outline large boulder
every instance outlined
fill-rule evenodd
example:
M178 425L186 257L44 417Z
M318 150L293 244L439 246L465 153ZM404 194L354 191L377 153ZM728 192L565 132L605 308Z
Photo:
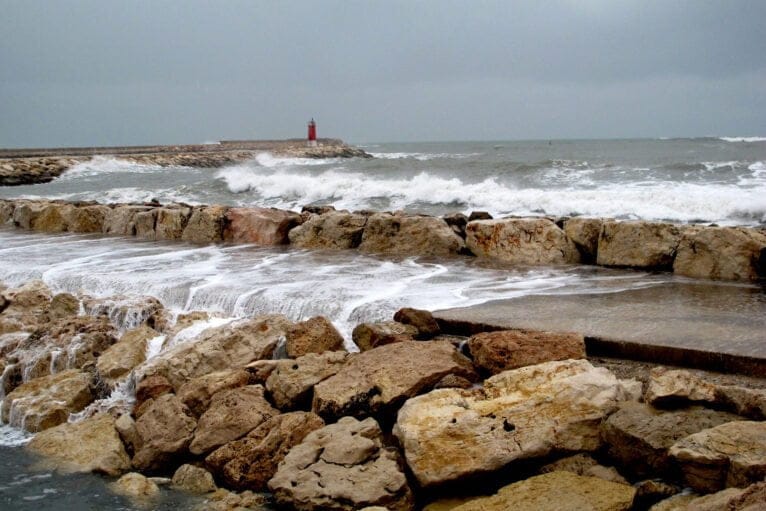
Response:
M68 231L78 233L99 233L103 232L105 219L112 209L107 206L101 205L86 205L67 209L63 213L68 227Z
M497 374L503 371L550 361L585 358L585 347L583 335L572 333L556 333L552 332L503 330L476 334L468 340L468 348L476 366L485 370L492 374Z
M254 429L265 421L279 413L264 397L264 389L259 384L232 389L224 390L214 395L208 408L200 418L192 441L189 447L191 453L197 455L204 454L227 443L238 439Z
M273 369L265 382L265 386L276 406L281 410L290 410L311 406L314 386L324 380L334 375L343 367L349 355L345 350L336 352L327 352L320 354L310 353L294 360L286 359L276 361Z
M515 264L530 265L576 263L580 261L579 253L574 244L554 222L545 218L510 218L508 219L484 220L469 222L466 228L466 245L476 256L492 258Z
M409 511L414 509L413 496L401 467L398 452L384 448L381 429L371 417L361 422L351 417L343 417L338 422L309 433L301 443L291 449L268 484L278 504L302 511L336 510L353 511L369 506L381 506L393 511Z
M602 438L608 446L609 455L629 471L640 476L653 476L670 473L674 468L668 455L668 449L677 441L691 434L739 419L736 415L707 409L700 407L693 407L677 411L660 411L642 403L626 402L605 421L601 429Z
M272 417L253 430L240 440L230 442L217 449L206 458L206 464L226 487L241 490L268 491L267 483L277 471L277 467L292 448L302 442L307 435L325 425L320 417L310 412L292 412Z
M131 329L144 324L161 331L164 313L164 305L154 296L136 296L116 295L107 297L85 297L82 302L84 311L88 315L108 318L110 322L122 329Z
M67 421L71 413L79 412L94 400L92 375L75 370L68 370L59 373L34 379L22 384L5 397L2 403L2 421L16 427L32 432L38 432L58 425Z
M755 229L732 227L704 227L689 230L681 237L673 267L674 273L690 277L712 279L753 281L766 277L766 234Z
M160 334L147 326L141 326L124 333L118 342L106 349L98 359L96 365L99 375L108 386L113 387L121 379L128 375L132 369L145 361L148 341Z
M75 296L69 293L58 293L52 297L47 314L48 321L54 321L70 317L76 316L79 314L80 302Z
M149 407L136 421L136 430L138 443L133 460L133 467L143 471L154 471L162 469L166 464L186 454L188 447L192 440L197 423L190 410L173 394L164 394L153 400Z
M201 495L216 491L217 487L213 478L212 474L203 468L188 464L184 464L176 470L171 481L172 488L194 494Z
M111 476L117 476L130 469L131 463L115 427L115 419L107 414L99 414L77 423L65 423L38 433L26 447L31 451L44 456L60 470L66 471L102 473Z
M631 511L635 493L635 489L629 485L606 481L600 478L581 476L567 471L556 471L517 482L502 488L493 496L475 499L453 508L452 511L505 511L509 509L516 511L578 511L582 510L597 511Z
M162 395L174 392L174 388L168 379L161 375L152 375L142 379L136 384L135 399L135 410L140 409L144 403L154 399Z
M56 203L48 203L42 207L39 213L35 218L32 224L32 228L37 231L51 233L65 232L67 229L67 222L64 212L74 206Z
M414 216L385 213L376 213L369 217L366 224L359 249L366 252L420 256L446 256L459 253L464 246L464 240L453 231L442 218L426 216Z
M157 213L157 208L153 208L146 211L139 212L134 216L133 221L135 228L135 237L144 239L153 240L156 238L155 228Z
M16 207L13 201L4 200L0 200L0 226L7 224L12 222L13 217L13 213Z
M185 228L191 215L191 208L182 206L169 206L156 209L155 239L160 240L176 240L181 239Z
M321 353L327 351L338 351L344 349L344 338L329 320L321 315L296 324L287 331L285 347L288 357L295 358L310 353Z
M3 308L0 317L0 334L18 331L34 331L40 323L45 322L52 297L52 292L42 280L33 280L18 288L6 289L0 293L0 299L3 303Z
M202 415L209 407L212 398L216 393L226 390L242 387L248 385L250 378L249 373L244 369L240 368L218 371L195 378L191 379L180 387L177 394L183 403L198 417Z
M368 219L365 215L351 213L344 211L331 211L324 214L311 217L301 225L290 230L288 235L290 243L300 248L323 249L348 249L358 247L361 242L364 229Z
M440 389L408 400L400 410L394 432L403 447L408 465L420 484L426 486L457 480L462 477L499 469L516 460L541 457L557 451L594 451L601 446L599 431L602 420L617 409L621 402L637 399L640 394L640 383L635 381L620 381L607 369L593 367L586 359L550 362L504 372L485 380L483 388L470 390Z
M34 228L37 219L48 204L47 202L26 201L22 202L17 202L13 212L13 222L16 227L29 230Z
M114 482L109 484L109 488L112 492L129 498L137 503L141 507L149 507L150 501L159 496L160 490L157 484L149 478L135 472L131 472L124 475Z
M596 264L604 266L628 267L671 270L681 237L682 229L678 226L672 224L642 221L630 221L622 222L609 220L604 221L598 243Z
M384 345L409 341L413 341L418 334L418 329L412 325L408 325L395 321L387 321L375 323L360 323L352 330L352 340L361 351L367 351Z
M766 502L766 481L751 485L746 488L728 488L712 494L701 496L691 493L683 493L662 501L649 509L652 511L762 511Z
M236 243L251 243L259 245L279 245L289 243L288 233L293 228L300 224L302 220L300 215L294 212L270 208L232 208L227 211L226 216L227 221L223 236L224 240Z
M107 212L103 221L102 232L106 234L110 234L122 236L132 236L136 235L135 218L136 214L152 210L151 206L125 205L117 205Z
M430 390L445 376L449 374L473 378L474 372L471 362L457 351L449 341L432 341L389 344L350 357L338 373L314 386L313 411L326 419L333 419L347 415L361 417L372 415L387 418L407 399Z
M697 491L704 493L715 492L727 487L744 487L766 478L766 422L744 421L733 421L688 436L675 443L669 450L669 455L679 466L687 484Z
M603 223L603 219L593 218L576 217L568 220L564 223L564 231L568 238L572 240L581 254L582 263L595 263L597 256L598 242Z
M242 320L220 327L206 330L196 342L180 344L164 351L137 369L137 382L148 376L157 375L165 376L175 389L179 389L188 380L220 370L245 367L249 363L255 360L271 358L278 343L284 336L291 323L282 315L268 315L248 320Z
M430 339L440 334L441 330L437 321L429 311L410 308L402 308L395 313L393 318L396 322L412 326L417 329L416 339L423 340Z
M582 476L597 477L609 481L624 484L629 484L625 478L613 467L601 465L593 458L590 455L582 453L562 458L540 468L540 473L546 473L558 471L565 471L574 473Z
M221 206L207 206L194 208L183 232L182 239L189 242L206 244L219 242L223 240L223 233L226 220L226 212L228 208Z

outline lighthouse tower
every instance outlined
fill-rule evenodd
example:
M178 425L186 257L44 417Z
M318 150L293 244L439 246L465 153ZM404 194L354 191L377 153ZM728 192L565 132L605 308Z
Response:
M316 128L316 124L313 118L308 122L308 147L317 147Z

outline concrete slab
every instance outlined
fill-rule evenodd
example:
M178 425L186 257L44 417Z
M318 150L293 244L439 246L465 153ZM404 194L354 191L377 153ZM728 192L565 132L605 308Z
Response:
M535 295L488 303L471 307L436 311L434 315L447 333L467 335L480 331L503 329L525 329L578 332L586 336L586 345L589 355L611 356L766 377L766 291L758 286L679 281L664 283L647 288L600 294Z

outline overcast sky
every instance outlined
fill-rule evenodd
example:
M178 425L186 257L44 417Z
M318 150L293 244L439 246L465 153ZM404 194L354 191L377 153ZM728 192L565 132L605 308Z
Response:
M321 1L65 0L0 0L0 147L193 143L223 139L303 137L308 118L317 119L319 135L340 137L352 142L440 140L476 140L729 135L766 135L766 1L646 1L587 0L551 1Z

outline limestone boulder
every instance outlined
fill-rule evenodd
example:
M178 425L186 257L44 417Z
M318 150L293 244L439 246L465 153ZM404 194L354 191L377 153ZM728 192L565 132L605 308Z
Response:
M124 475L114 482L109 484L109 488L113 493L127 497L137 502L139 505L146 504L153 499L159 496L160 492L158 485L149 478L136 472L131 472Z
M707 279L752 281L766 277L766 234L750 228L732 227L704 227L686 231L681 238L673 266L674 273L690 277Z
M264 384L274 404L281 410L287 411L311 406L314 386L337 373L344 365L349 355L346 351L338 351L319 354L311 353L293 360L288 359L275 361L275 365Z
M176 240L181 239L185 228L191 215L191 208L182 206L175 207L162 207L156 209L155 239L159 240Z
M447 256L459 253L464 246L464 240L455 233L443 219L429 216L414 216L384 213L376 213L369 217L365 226L359 250L366 252L418 256Z
M337 373L314 386L313 411L327 420L349 415L359 417L371 415L387 418L407 399L430 390L446 375L453 374L474 379L475 375L471 362L457 351L452 344L446 341L397 343L383 346L352 356Z
M136 421L136 432L138 436L138 445L132 461L135 468L144 471L155 471L160 470L172 461L181 457L188 452L188 447L192 440L197 423L190 410L173 394L165 394L154 399L147 409Z
M409 399L400 410L394 432L403 447L408 466L421 485L426 486L453 481L466 476L497 470L517 460L542 457L554 452L569 451L594 451L601 446L599 431L602 420L617 409L622 402L637 399L640 394L640 382L619 380L607 369L593 367L586 359L550 362L503 372L486 380L483 388L467 390L453 389L438 389L427 394Z
M226 213L228 208L221 206L205 206L194 208L187 223L182 235L182 240L191 242L203 244L219 242L223 240L223 234L226 221Z
M115 420L107 414L99 414L75 423L64 423L39 433L31 440L27 447L31 451L44 456L59 470L66 471L102 473L111 476L117 476L130 469L131 463L115 427Z
M609 481L622 484L630 484L614 467L601 465L588 454L581 453L575 455L566 457L546 465L540 469L540 473L546 473L558 471L565 471L574 473L581 476L596 477Z
M227 443L210 454L205 460L206 464L226 487L240 490L249 489L257 491L268 491L267 483L275 474L278 466L292 448L302 442L307 435L325 425L320 417L310 412L291 412L272 417L246 435L242 439Z
M674 468L667 452L675 442L689 435L738 419L736 415L707 409L700 407L692 407L676 411L661 411L642 403L626 402L605 421L601 429L601 435L608 448L609 455L628 471L639 476L655 476L659 474L670 474Z
M380 426L371 418L360 421L350 417L343 417L338 422L309 433L302 442L289 451L268 484L279 505L305 511L334 510L352 511L369 506L381 506L393 511L409 511L414 509L413 496L401 467L398 452L384 448Z
M300 248L319 249L349 249L358 247L361 242L364 229L367 222L367 216L351 213L344 211L331 211L324 214L312 217L299 226L289 231L288 236L290 243Z
M585 348L584 339L581 334L534 331L503 330L476 334L468 340L468 348L476 366L492 374L497 374L503 371L550 361L585 358Z
M576 263L581 260L576 246L554 222L545 218L511 218L507 219L481 220L469 222L466 228L466 245L476 256L502 260L513 264L528 265Z
M60 293L53 296L50 303L47 314L48 321L54 321L78 315L79 314L80 302L76 297L69 293Z
M17 288L5 289L0 295L4 304L0 317L0 333L4 333L22 330L32 331L40 322L44 322L52 299L52 292L45 283L40 280L33 280Z
M661 502L650 508L651 511L762 511L766 502L766 482L762 482L751 485L746 488L728 488L712 494L702 496L692 493L686 493L674 496Z
M99 375L108 386L113 388L117 381L127 376L133 368L145 361L148 341L159 335L155 330L146 326L143 326L129 330L122 335L119 341L105 350L98 359L96 365Z
M288 232L302 222L301 216L294 212L270 208L232 208L226 212L226 227L224 233L224 240L236 243L251 243L259 245L280 245L289 243Z
M237 321L221 327L206 330L196 342L177 345L164 351L137 369L137 382L151 375L160 375L166 377L176 390L188 380L217 371L244 367L252 361L271 358L278 343L283 338L291 324L283 315L268 315L248 320Z
M232 492L224 489L219 489L214 492L206 495L204 501L191 509L194 511L239 511L268 509L271 500L267 495L255 493L251 491L246 491L239 493Z
M0 226L11 223L13 219L13 215L15 207L15 203L11 201L3 200L0 203Z
M94 400L92 375L75 370L68 370L59 373L34 379L22 384L5 397L2 403L1 413L3 422L30 432L39 432L66 422L70 414L81 411Z
M416 339L421 340L430 339L440 334L441 330L437 322L430 311L411 308L402 308L394 314L394 321L407 325L414 326L417 330Z
M36 231L51 233L67 232L67 223L64 211L74 208L74 206L56 203L48 203L42 207L39 213L34 219L31 226Z
M727 487L744 487L762 480L766 477L766 422L746 421L732 421L688 436L675 443L669 450L669 455L680 468L686 482L690 487L702 493L715 492Z
M134 217L133 221L135 228L135 236L142 239L155 240L156 238L155 228L157 215L157 209L155 208L137 213Z
M153 208L149 206L125 205L117 205L107 212L103 221L102 232L105 234L110 234L120 236L134 236L136 232L135 219L136 214L149 211Z
M100 205L85 205L67 209L63 213L68 229L68 231L78 233L101 233L104 229L104 222L111 210L108 206Z
M595 263L597 256L598 242L602 228L603 220L598 218L592 218L577 217L567 220L564 224L564 231L568 238L572 240L579 251L581 255L582 262L587 263Z
M296 324L287 330L286 339L286 350L288 357L294 358L311 353L321 353L327 351L337 351L344 350L344 338L333 325L331 321L321 315Z
M174 388L168 379L160 375L151 375L139 381L136 386L135 409L139 409L146 402L157 398L162 395L174 392Z
M394 321L386 321L375 323L362 323L356 326L352 332L352 341L359 347L360 351L367 351L380 346L396 343L409 341L413 341L418 334L418 329L412 325L408 325Z
M203 468L188 464L184 464L177 469L172 478L171 484L173 488L193 494L200 495L216 491L217 487L213 478L212 474Z
M594 477L580 476L570 472L558 471L532 477L504 487L492 496L475 499L453 508L452 511L504 511L510 509L517 511L578 511L586 509L592 511L631 511L635 490L631 486L607 481Z
M13 212L13 222L16 227L29 230L34 228L36 221L48 204L47 202L23 201L25 202L17 202Z
M220 391L214 395L206 412L200 417L194 437L189 448L190 452L196 455L205 454L227 443L238 439L251 431L270 418L280 413L264 398L264 388L259 385L248 386Z
M180 400L198 417L202 415L209 407L212 397L217 393L222 391L247 386L251 377L246 370L241 368L218 371L192 379L181 386L177 393Z
M682 228L673 224L642 221L629 221L623 222L607 220L603 224L598 243L596 264L604 266L645 268L668 270L672 268L682 233Z

